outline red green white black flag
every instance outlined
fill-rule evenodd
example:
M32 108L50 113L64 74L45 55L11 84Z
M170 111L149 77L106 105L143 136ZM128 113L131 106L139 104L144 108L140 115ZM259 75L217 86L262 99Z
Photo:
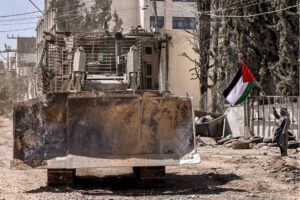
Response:
M241 103L246 100L252 89L256 80L251 72L245 64L243 63L233 80L227 88L223 93L224 96L228 102L232 105L237 105Z

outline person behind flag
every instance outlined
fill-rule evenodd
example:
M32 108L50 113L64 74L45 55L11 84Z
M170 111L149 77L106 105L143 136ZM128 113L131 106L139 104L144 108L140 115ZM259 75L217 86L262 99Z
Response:
M274 130L275 132L274 131L273 143L277 143L280 149L281 155L282 156L287 156L288 138L288 131L290 124L290 120L288 110L285 108L281 108L280 111L280 117L278 114L274 106L273 108L273 113L276 119L278 119L278 121Z

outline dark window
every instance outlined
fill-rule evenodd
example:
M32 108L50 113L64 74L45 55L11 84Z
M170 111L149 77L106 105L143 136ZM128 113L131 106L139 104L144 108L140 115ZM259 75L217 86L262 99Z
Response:
M152 65L151 64L147 64L147 76L152 76Z
M146 82L147 86L146 85L147 89L152 89L152 78L147 78L147 84Z
M152 47L145 47L145 54L150 55L152 54Z
M196 27L196 18L192 17L173 17L173 29L195 29Z
M164 26L164 16L158 16L157 19L158 26L159 28L163 28ZM155 27L155 17L154 16L150 16L150 27Z

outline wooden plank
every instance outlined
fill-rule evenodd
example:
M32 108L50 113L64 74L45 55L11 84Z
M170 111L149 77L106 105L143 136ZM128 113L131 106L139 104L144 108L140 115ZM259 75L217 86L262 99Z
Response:
M263 122L262 136L265 137L265 105L264 107L265 102L265 98L264 97L262 98L263 104L262 106L263 110L262 109L263 114L262 112L263 116L262 121L263 119L262 124Z
M278 106L277 107L277 103L278 97L274 97L274 106L276 110ZM276 125L276 119L274 115L274 125ZM272 132L272 136L273 138L273 134Z
M253 136L254 134L254 98L253 96L251 103L251 132Z
M268 120L268 137L272 136L271 135L271 115L272 113L270 103L271 105L270 97L266 98L268 99L268 109L269 113Z
M259 106L260 103L259 100L260 102L260 97L257 97L256 101L257 99L257 135L260 136L260 107L259 109L260 104Z
M165 181L166 167L164 166L160 166L156 167L133 167L133 172L138 182L141 186L161 186L165 185Z
M291 111L291 121L292 133L296 136L297 133L295 133L294 128L295 128L294 117L294 111L295 113L294 108L294 104L293 106L294 102L294 98L292 97L290 97L290 101Z
M297 100L297 117L298 129L298 133L297 136L298 134L297 140L299 140L300 138L300 97L298 97Z
M47 172L47 185L60 185L69 184L73 184L75 179L76 173L76 169L48 169Z

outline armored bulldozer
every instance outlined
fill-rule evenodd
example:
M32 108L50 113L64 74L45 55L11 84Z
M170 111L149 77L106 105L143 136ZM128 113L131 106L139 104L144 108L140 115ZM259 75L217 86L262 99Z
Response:
M124 34L98 33L67 33L55 34L45 33L43 42L39 56L37 71L37 98L14 104L14 120L13 135L14 139L12 169L48 169L48 184L63 183L72 183L77 168L125 167L132 167L139 180L145 180L161 178L165 173L165 166L200 163L200 157L196 151L193 101L191 97L179 97L167 92L168 44L171 39L168 36L136 29Z

